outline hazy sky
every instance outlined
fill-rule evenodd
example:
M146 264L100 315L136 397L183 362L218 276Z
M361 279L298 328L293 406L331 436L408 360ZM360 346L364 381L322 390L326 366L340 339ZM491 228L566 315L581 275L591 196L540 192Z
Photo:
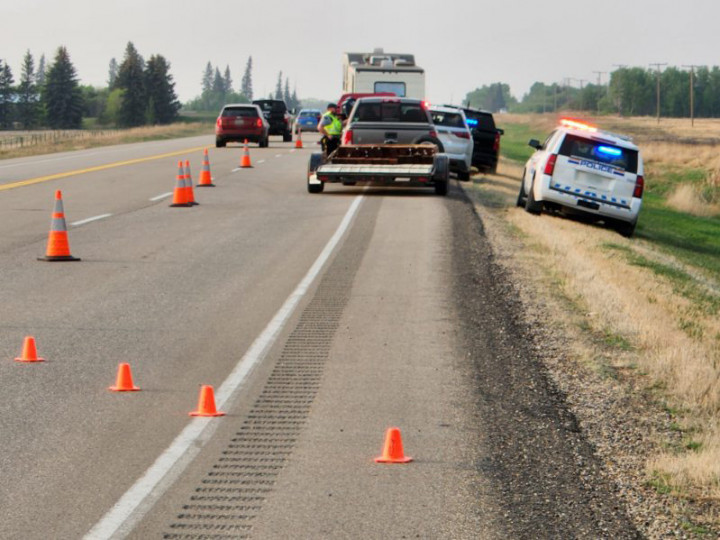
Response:
M254 63L253 79L256 95L273 91L279 70L288 75L299 96L337 100L341 92L341 59L344 51L363 52L382 46L386 52L413 53L426 72L428 99L433 102L460 101L468 91L484 84L500 81L509 83L513 94L520 97L534 81L554 82L566 77L597 81L596 71L610 72L615 64L646 66L650 63L720 65L720 0L546 0L542 1L514 0L379 1L375 0L210 0L203 2L188 0L0 0L0 58L9 63L17 82L24 53L29 49L37 60L43 52L50 61L59 45L66 45L82 83L105 86L110 58L121 61L127 41L132 41L144 58L160 53L170 61L178 95L184 101L199 95L202 73L208 60L222 69L229 64L235 87L239 87L247 58L252 55Z

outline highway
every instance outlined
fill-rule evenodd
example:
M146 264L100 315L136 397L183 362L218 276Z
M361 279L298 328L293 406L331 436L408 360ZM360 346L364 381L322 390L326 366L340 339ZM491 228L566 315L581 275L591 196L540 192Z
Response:
M330 186L320 196L306 193L305 174L309 153L319 148L310 134L301 150L272 136L269 149L250 148L254 168L238 169L242 148L209 149L215 188L195 188L196 208L169 208L178 160L189 159L197 183L203 149L213 144L212 136L142 143L0 162L0 334L2 398L0 402L0 538L636 538L637 534L603 477L590 447L532 351L508 279L497 266L480 221L455 180L448 197L437 197L432 190ZM55 191L62 190L71 251L81 262L51 263L36 260L44 255ZM375 464L387 427L400 427L409 464ZM201 384L213 385L224 417L191 419ZM129 362L139 392L110 393L119 362ZM14 363L28 334L34 336L44 363Z

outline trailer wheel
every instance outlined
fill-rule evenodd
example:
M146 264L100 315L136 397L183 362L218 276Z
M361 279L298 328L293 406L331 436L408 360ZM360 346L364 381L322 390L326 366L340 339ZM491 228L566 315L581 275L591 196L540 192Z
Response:
M310 178L314 175L318 168L323 162L323 153L311 153L308 164L307 181L307 189L309 193L322 193L324 189L324 184L322 181L318 184L310 183Z
M435 172L433 176L433 181L436 194L443 196L447 194L449 182L449 159L447 155L443 154L435 155Z

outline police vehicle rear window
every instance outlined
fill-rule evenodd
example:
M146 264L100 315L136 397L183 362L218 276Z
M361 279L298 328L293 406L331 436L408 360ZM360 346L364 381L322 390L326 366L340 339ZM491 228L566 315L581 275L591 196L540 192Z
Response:
M621 147L609 143L588 139L574 135L568 134L565 137L558 154L572 158L585 159L600 163L621 169L627 172L633 173L637 173L638 151Z
M428 118L426 112L419 103L380 102L358 103L353 119L354 122L405 122L428 123Z
M258 117L257 109L253 107L232 107L223 109L222 114L223 117Z
M456 113L439 112L435 111L431 111L431 116L434 124L438 126L454 127L459 128L465 128L465 123L461 115Z

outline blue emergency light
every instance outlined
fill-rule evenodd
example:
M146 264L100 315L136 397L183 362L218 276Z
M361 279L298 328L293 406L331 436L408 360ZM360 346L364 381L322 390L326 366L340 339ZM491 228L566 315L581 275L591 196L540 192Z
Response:
M465 120L468 126L477 126L478 124L478 120L469 118Z
M605 146L597 146L597 153L608 155L606 156L618 157L622 156L622 151L621 149Z

